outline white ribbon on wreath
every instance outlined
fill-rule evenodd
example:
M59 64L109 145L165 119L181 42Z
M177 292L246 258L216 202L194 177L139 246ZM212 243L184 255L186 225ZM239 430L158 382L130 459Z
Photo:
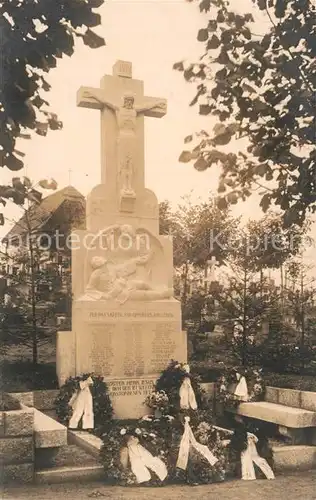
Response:
M256 446L258 439L255 435L251 433L247 433L247 449L241 452L241 458L242 480L255 480L256 478L254 464L261 469L267 479L275 479L274 473L268 463L263 457L259 456Z
M247 385L246 378L238 373L236 374L237 382L238 382L234 392L234 396L239 400L245 402L247 402L249 399L248 387Z
M191 384L191 381L189 376L190 370L189 365L184 365L183 368L185 372L189 375L185 377L180 388L179 394L180 398L180 408L183 409L189 409L196 410L197 408L197 404L195 394Z
M168 473L166 465L157 457L155 457L146 449L140 444L137 437L131 436L127 444L128 454L129 460L131 465L131 469L137 480L138 484L149 481L151 478L150 470L154 472L162 482L166 478Z
M203 445L197 442L195 438L192 430L189 423L191 418L185 416L184 431L181 441L176 467L181 469L186 470L187 468L190 446L194 449L204 457L208 462L212 467L218 460L209 449L206 445Z
M93 400L90 388L93 384L93 380L90 376L84 381L80 381L79 386L79 390L75 392L69 402L69 404L73 410L72 416L69 422L69 428L75 429L78 428L79 423L82 418L82 429L94 429L94 421Z

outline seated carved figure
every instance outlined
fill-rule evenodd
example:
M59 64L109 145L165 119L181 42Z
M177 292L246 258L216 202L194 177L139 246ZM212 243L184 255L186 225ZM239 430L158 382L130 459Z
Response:
M125 303L128 299L139 300L158 300L164 298L168 298L172 296L173 291L165 287L161 288L155 288L146 280L138 278L137 273L137 266L146 264L150 258L150 254L140 255L129 259L125 262L118 264L112 264L102 257L93 257L91 264L93 270L86 288L85 294L80 300L104 300L115 299L121 304Z

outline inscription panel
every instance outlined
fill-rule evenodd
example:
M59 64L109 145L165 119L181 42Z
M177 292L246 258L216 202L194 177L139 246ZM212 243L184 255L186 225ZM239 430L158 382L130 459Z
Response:
M73 328L76 333L76 373L80 374L94 371L108 379L131 378L157 376L167 365L171 359L176 359L182 362L186 362L186 341L185 334L181 330L181 317L180 304L174 300L143 303L127 303L122 306L116 303L97 303L74 304Z
M114 411L114 418L124 419L127 418L139 418L151 412L145 404L146 397L151 393L154 388L156 377L151 378L123 379L107 380L107 383Z
M90 358L91 370L106 377L140 377L159 373L164 369L171 359L177 359L185 362L185 351L183 351L183 333L179 331L177 323L160 322L132 323L109 323L85 325L85 331L90 332L90 342L86 342L86 352L81 352L87 360L90 350ZM89 343L91 348L87 350Z
M157 323L153 333L154 333L151 346L151 356L150 371L154 373L159 373L165 368L167 363L173 358L174 360L177 345L176 344L176 338L174 334L174 325L167 323Z
M87 311L83 319L86 321L96 323L107 321L112 321L114 322L118 320L125 321L134 321L138 322L143 320L148 321L148 320L155 321L165 321L167 320L174 321L177 319L174 313L170 312L150 311L121 311L117 310L101 311L95 311Z
M112 397L129 396L143 396L145 400L145 398L152 392L154 388L154 384L155 380L151 378L145 379L139 378L141 379L126 379L108 380L107 382L109 393Z
M114 356L113 341L113 337L115 334L115 327L113 324L105 325L97 327L95 325L91 332L91 349L90 353L91 357L91 361L93 365L93 370L97 373L106 376L110 376L113 370L115 361Z

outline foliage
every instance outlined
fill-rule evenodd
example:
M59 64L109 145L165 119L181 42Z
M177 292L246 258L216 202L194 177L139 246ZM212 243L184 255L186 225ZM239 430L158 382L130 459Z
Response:
M189 195L183 197L183 202L179 204L176 210L172 212L170 206L167 202L160 203L160 230L161 234L166 234L170 233L173 237L174 251L174 264L177 269L187 264L204 269L206 261L213 255L221 262L225 257L227 249L229 248L228 242L232 232L236 229L237 221L230 215L229 210L219 210L211 197L207 202L193 203ZM216 244L218 235L221 235L220 245Z
M314 266L310 266L304 263L303 258L299 258L295 259L292 259L288 262L285 270L286 272L287 282L285 287L284 285L284 301L286 312L292 316L295 322L297 328L300 334L299 344L302 349L307 342L312 342L313 338L313 329L309 323L309 318L315 317L315 311L314 300L316 295L315 278L311 276L311 272Z
M36 390L41 390L58 389L58 383L56 375L56 367L55 363L38 363L35 368L32 362L20 359L15 361L2 360L0 368L1 372L0 389L4 391L13 392L26 392Z
M57 130L63 127L56 114L50 110L48 101L42 95L51 88L44 75L57 66L57 59L65 55L70 56L74 53L75 39L81 38L84 44L92 48L102 47L106 42L90 29L101 24L101 17L94 10L102 5L104 0L41 0L37 1L7 0L0 4L1 29L0 46L0 66L1 70L0 87L0 165L5 166L13 172L23 169L23 154L15 149L17 138L31 138L28 132L33 131L44 137L48 130ZM28 194L13 186L0 186L0 200L3 204L9 197L17 204L23 203Z
M243 368L245 367L238 368L234 367L233 369L226 369L220 378L217 383L217 389L218 389L216 401L222 403L227 407L238 407L241 401L234 394L237 384L237 374L245 377L248 389L248 396L249 394L248 402L261 401L264 397L265 387L261 369Z
M70 400L76 391L80 389L79 382L91 377L93 381L93 385L89 387L93 400L94 422L94 428L93 432L98 436L102 434L106 428L110 426L113 413L113 409L109 395L107 385L104 381L103 377L93 374L85 374L75 377L69 377L61 388L55 402L56 413L59 421L67 426L72 414L72 409L69 403Z
M16 178L16 185L19 190L23 185L30 196L36 192L38 196L33 197L31 202L29 198L23 207L23 215L3 241L5 248L0 257L0 261L2 268L2 281L4 285L2 292L3 303L1 309L1 333L6 344L23 343L32 347L34 364L38 363L38 345L49 340L56 328L56 315L63 313L69 320L71 313L71 291L70 250L67 245L59 246L58 235L61 228L65 233L69 233L74 214L65 216L65 209L58 220L54 219L59 229L46 227L41 212L41 192L36 189L37 185L43 190L56 190L57 186L55 181L42 180L35 184L28 178L23 184L21 179Z
M179 391L184 379L189 376L191 384L196 397L196 401L199 408L201 407L203 396L203 391L200 386L198 377L194 376L188 372L187 365L174 360L171 360L166 369L162 372L155 385L155 390L159 392L163 391L167 394L169 401L169 413L172 415L177 415L180 410L180 400Z
M278 302L278 294L276 290L268 284L266 279L257 280L254 274L248 271L247 267L233 262L230 267L231 273L227 278L227 285L218 287L214 293L214 297L218 304L220 321L231 324L231 332L227 334L228 346L237 362L245 366L257 365L256 350L257 341L262 331L262 322L269 313L270 307Z
M315 375L316 371L314 368L314 375L298 374L292 374L266 373L264 377L266 386L269 386L283 388L294 388L301 391L307 391L316 392L316 379Z
M166 417L155 422L150 419L146 422L145 418L135 423L118 421L114 423L110 430L102 435L103 445L101 449L100 456L101 462L104 468L106 478L109 482L124 485L131 485L136 484L136 478L132 472L128 463L124 464L122 458L123 451L127 446L127 440L132 436L138 438L140 444L152 454L160 459L167 464L167 452L170 441L170 420ZM159 486L162 482L156 477L150 481L150 486Z
M147 407L154 410L158 410L163 414L164 414L168 413L169 405L169 399L165 391L161 390L159 391L155 391L153 392L146 398L145 403Z
M260 359L264 367L268 370L270 370L276 373L303 373L305 367L309 367L316 363L316 351L314 347L307 344L303 346L295 343L270 343L267 345L262 345L258 354L258 359Z
M158 418L147 416L136 422L116 422L109 431L102 436L103 444L100 457L105 471L106 479L113 483L124 485L131 485L136 483L136 479L130 469L129 462L124 468L121 458L129 437L134 436L138 438L140 443L151 453L159 458L166 464L168 471L167 482L181 482L185 481L203 484L224 480L227 467L227 453L222 443L222 433L212 427L208 421L197 417L189 423L197 440L208 447L219 460L212 468L205 459L195 452L190 454L187 472L176 468L176 464L181 440L183 433L183 420L167 415ZM161 485L161 481L154 476L149 483L152 487Z
M204 16L209 18L206 26L199 30L197 38L203 44L204 54L198 63L177 62L173 68L182 72L186 80L197 82L197 93L190 105L198 104L200 114L213 116L217 121L211 134L204 130L196 135L197 145L181 154L180 161L187 162L194 160L194 167L201 172L215 165L221 165L218 206L224 208L248 197L254 189L258 191L261 198L260 205L265 212L273 203L282 210L284 226L301 225L309 211L315 212L316 191L315 96L316 87L315 58L316 54L315 37L315 8L312 0L252 0L256 7L257 19L250 13L235 12L233 2L224 0L199 0L199 7ZM230 141L245 138L246 151L236 153L227 151ZM258 34L259 26L267 19L269 27L264 34ZM193 138L193 134L184 140L189 144Z
M208 270L208 261L213 255L221 264L229 253L230 247L229 243L232 234L238 226L238 221L231 216L228 210L221 210L217 208L212 197L206 202L193 203L189 195L183 197L183 202L173 211L167 202L160 203L160 234L171 234L173 239L176 294L181 300L184 321L189 319L192 302L190 295L191 284L200 281Z
M274 468L273 455L273 451L270 445L264 428L261 424L257 425L252 423L245 424L243 420L241 421L236 421L234 425L234 430L231 437L228 449L229 451L229 461L235 465L235 475L241 477L241 469L240 454L247 449L247 433L250 432L255 435L258 439L256 446L259 456L266 459L272 469ZM260 470L260 477L262 474Z
M231 247L229 258L242 265L247 267L252 272L260 272L266 269L278 269L292 258L299 254L305 244L312 242L309 236L310 224L308 221L301 227L294 224L287 228L283 228L281 214L276 212L270 211L258 220L254 220L250 219L243 227L240 223L238 229L238 233L234 232L230 241Z
M211 423L200 415L199 419L191 420L190 425L196 440L203 445L207 446L212 452L218 460L211 468L209 464L201 455L194 450L190 451L188 466L187 470L184 471L177 469L176 474L176 478L179 480L185 480L190 484L208 484L216 482L221 482L225 480L228 472L232 468L232 464L228 464L228 454L224 444L225 433L213 427Z

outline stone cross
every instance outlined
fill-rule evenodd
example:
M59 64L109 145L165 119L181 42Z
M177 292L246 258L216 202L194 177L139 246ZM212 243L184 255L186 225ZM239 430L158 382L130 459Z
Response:
M167 101L162 98L144 97L143 81L132 79L132 63L123 61L117 61L113 68L113 75L106 75L102 78L100 88L81 87L77 94L77 106L101 110L101 183L106 183L111 191L137 197L137 192L145 187L144 170L144 116L155 117L163 117L167 110Z

